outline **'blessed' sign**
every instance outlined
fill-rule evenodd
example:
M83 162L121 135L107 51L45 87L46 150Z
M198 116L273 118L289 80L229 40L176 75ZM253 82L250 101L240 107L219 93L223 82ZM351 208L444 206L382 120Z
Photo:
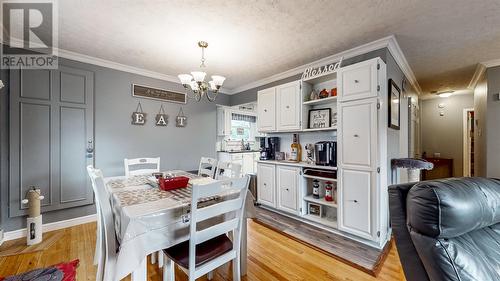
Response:
M302 75L302 80L312 79L313 78L327 74L336 72L341 66L341 65L343 58L342 56L339 61L335 63L333 63L320 67L314 68L312 67L306 68Z

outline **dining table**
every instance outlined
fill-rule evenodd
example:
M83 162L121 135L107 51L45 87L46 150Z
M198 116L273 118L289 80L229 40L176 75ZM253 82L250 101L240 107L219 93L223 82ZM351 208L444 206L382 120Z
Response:
M189 212L191 201L191 185L200 185L212 183L216 180L180 170L170 170L162 173L169 176L184 176L189 178L188 187L166 191L159 189L152 174L138 175L128 177L122 176L104 178L105 185L110 198L114 218L116 235L119 245L115 267L114 280L118 281L131 274L133 281L145 281L147 277L147 256L154 253L189 240ZM247 230L246 219L255 217L255 208L253 204L253 195L248 191L244 209L244 223L242 223L241 252L241 272L242 276L246 275L247 269ZM206 198L197 204L203 203L208 204L217 198Z

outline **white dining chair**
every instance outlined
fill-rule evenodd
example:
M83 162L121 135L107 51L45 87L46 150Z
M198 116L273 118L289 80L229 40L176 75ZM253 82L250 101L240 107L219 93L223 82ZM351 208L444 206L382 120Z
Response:
M220 266L230 261L233 261L233 280L240 280L240 271L241 231L243 220L244 208L250 176L240 178L216 182L204 185L193 185L190 212L190 240L164 250L165 258L165 265L163 269L163 280L175 281L174 263L187 270L189 281L193 281L202 276L210 273ZM220 195L229 191L234 191L238 197L226 200L222 200L206 207L199 208L198 203L200 199ZM196 228L198 224L209 219L217 219L217 222L212 223L209 227L201 229ZM232 232L233 242L228 237L227 232Z
M127 177L131 176L152 173L161 171L160 170L160 157L155 157L157 158L141 158L129 159L125 158L124 160L125 172L125 176ZM146 165L150 167L148 168L137 169L131 170L134 166L138 166L141 167L146 166Z
M215 180L225 180L229 179L238 178L241 176L241 171L242 167L239 163L225 162L219 161L217 165Z
M214 178L217 164L217 160L212 158L206 157L201 157L201 158L198 171L198 175L200 176Z
M115 233L114 222L111 206L108 193L105 188L103 176L101 171L90 166L87 166L87 171L91 180L94 193L97 201L96 205L99 209L98 215L99 225L101 229L100 233L101 237L101 244L99 257L98 270L96 276L96 280L112 280L114 277L114 269L116 262L117 254L117 246Z

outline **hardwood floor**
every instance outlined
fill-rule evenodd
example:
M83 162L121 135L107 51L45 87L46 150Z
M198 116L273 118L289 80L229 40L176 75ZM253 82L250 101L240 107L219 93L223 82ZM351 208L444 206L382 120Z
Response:
M348 281L391 280L405 280L395 246L392 247L388 256L383 265L379 274L376 278L368 274L278 233L252 221L248 221L248 275L241 280L343 280ZM65 233L63 237L47 250L28 254L0 258L0 276L6 276L78 258L81 262L78 271L78 280L95 280L95 273L96 269L93 265L93 255L95 244L96 223L90 223L58 231ZM231 280L231 267L227 265L217 269L213 280ZM148 280L155 281L163 280L161 272L156 265L148 264ZM183 272L176 269L176 280L188 280ZM124 280L130 280L129 276Z

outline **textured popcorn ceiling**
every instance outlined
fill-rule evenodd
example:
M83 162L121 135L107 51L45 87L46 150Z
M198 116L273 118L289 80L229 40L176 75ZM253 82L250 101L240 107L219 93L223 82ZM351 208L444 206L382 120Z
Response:
M59 48L165 74L175 75L198 68L200 52L195 43L200 40L208 40L209 46L206 55L209 74L216 73L227 77L225 88L234 88L389 35L395 35L424 92L449 88L458 89L466 88L474 72L476 63L500 58L500 1L441 0L397 1L340 0L334 1L277 0L273 1L260 1L194 0L174 1L60 0L59 5Z

